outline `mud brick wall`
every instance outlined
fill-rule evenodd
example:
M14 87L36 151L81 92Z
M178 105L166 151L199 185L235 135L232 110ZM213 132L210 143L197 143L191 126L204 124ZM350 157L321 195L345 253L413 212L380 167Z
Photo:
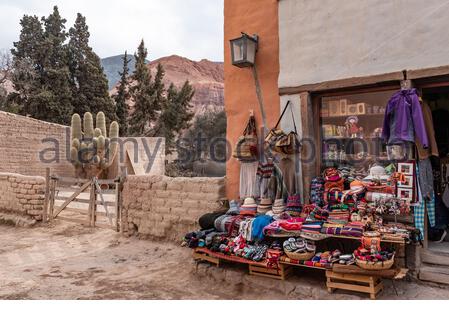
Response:
M70 135L70 131L68 127L13 114L0 111L0 172L10 172L33 176L45 176L45 167L51 167L52 173L64 176L74 176L74 171L73 167L67 159L66 149L67 141L67 134ZM56 155L57 160L50 163L45 163L40 160L39 153L48 148L56 149L58 154L52 151L44 152L46 159L53 159ZM57 144L49 142L43 139L53 139Z
M124 184L122 208L122 214L129 234L136 232L141 236L162 240L179 241L187 232L199 229L198 220L201 215L221 208L221 203L225 198L225 178L174 178L163 176L129 176Z
M35 176L24 176L19 174L5 173L0 173L0 213L27 216L35 220L41 220L42 218L45 194L45 180L43 177Z
M10 172L33 176L37 175L44 176L47 166L51 169L52 174L69 177L73 177L76 172L68 159L70 155L70 127L50 123L18 115L0 111L0 172ZM135 138L121 138L120 150L113 165L109 170L109 178L115 178L119 173L119 167L128 167L128 174L140 174L163 175L165 171L165 139L157 137L139 137ZM45 158L43 162L40 157ZM149 167L151 157L151 166Z

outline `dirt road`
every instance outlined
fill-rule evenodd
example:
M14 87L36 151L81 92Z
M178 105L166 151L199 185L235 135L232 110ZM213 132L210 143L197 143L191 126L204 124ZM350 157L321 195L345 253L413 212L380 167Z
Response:
M75 224L56 222L53 226L28 228L18 228L0 225L0 299L309 299L313 298L330 299L360 299L366 296L342 293L330 295L325 289L322 274L297 275L284 282L270 279L248 276L245 269L231 266L218 269L206 264L197 265L192 262L190 250L171 244L140 240L136 238L125 238L110 230L86 228ZM443 287L424 285L413 282L396 282L397 297L391 284L387 283L382 299L414 299L449 299L449 289Z

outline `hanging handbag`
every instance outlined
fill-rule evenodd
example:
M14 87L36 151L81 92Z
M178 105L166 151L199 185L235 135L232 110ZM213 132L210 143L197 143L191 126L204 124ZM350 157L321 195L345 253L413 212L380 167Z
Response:
M250 116L246 127L243 133L243 135L238 138L236 145L233 151L233 157L238 159L240 161L256 161L258 152L257 151L257 146L258 142L256 129L256 125L254 116Z
M277 129L287 109L290 104L289 100L283 110L283 111L274 128L270 130L270 131L265 138L265 148L281 154L291 155L299 152L300 144L297 137L297 130L292 108L291 107L292 118L294 126L294 130L287 135L282 129Z

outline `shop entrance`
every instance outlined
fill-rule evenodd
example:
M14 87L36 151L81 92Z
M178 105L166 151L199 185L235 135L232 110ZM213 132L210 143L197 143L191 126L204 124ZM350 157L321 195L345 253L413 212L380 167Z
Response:
M449 85L436 87L432 86L422 88L422 95L423 99L430 107L432 114L436 141L438 149L438 156L431 156L431 161L434 180L435 202L435 225L433 226L427 222L427 238L428 250L449 253L449 235L447 230L449 223L449 128Z

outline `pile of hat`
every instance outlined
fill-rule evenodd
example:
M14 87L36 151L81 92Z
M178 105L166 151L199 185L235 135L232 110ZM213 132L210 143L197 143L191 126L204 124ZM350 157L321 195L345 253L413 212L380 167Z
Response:
M272 205L272 210L274 214L282 214L285 210L285 204L283 199L282 198L280 199L276 199L274 202L273 207Z
M272 200L268 198L262 198L257 208L257 213L260 214L265 214L272 209Z
M253 198L247 198L243 201L245 202L240 206L240 215L247 215L254 216L256 215L258 206L256 202Z
M288 197L285 211L289 214L295 216L299 216L302 211L302 207L300 195L293 195Z

